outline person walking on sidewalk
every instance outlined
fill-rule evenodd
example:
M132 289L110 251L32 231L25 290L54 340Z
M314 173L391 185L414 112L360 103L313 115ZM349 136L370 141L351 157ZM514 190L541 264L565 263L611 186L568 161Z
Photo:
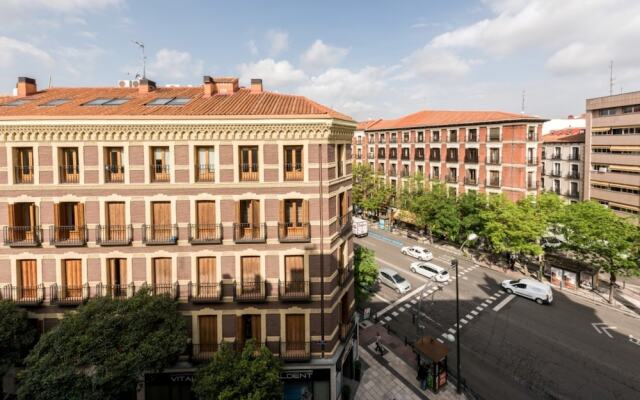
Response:
M381 337L379 332L376 333L375 348L376 352L380 353L381 356L385 355L384 354L384 350L381 344Z

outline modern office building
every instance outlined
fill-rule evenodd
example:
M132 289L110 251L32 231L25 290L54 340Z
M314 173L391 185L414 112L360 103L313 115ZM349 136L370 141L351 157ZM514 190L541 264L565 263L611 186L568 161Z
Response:
M564 130L553 131L548 134L543 136L543 142L542 189L550 192L554 192L569 201L574 201L582 200L584 175L584 150L585 130L580 128L569 128Z
M592 199L606 205L622 216L630 217L637 222L640 214L640 91L590 99L586 100L587 120L586 145L587 149L585 163L589 170L588 178L585 183L585 199Z
M162 377L145 381L156 393L189 375L196 363L210 358L221 342L232 342L238 349L248 339L256 340L283 360L285 389L291 393L307 390L317 398L336 399L344 374L349 376L352 364L354 295L351 220L351 141L356 124L351 118L305 98L263 91L261 80L252 80L250 88L239 87L238 79L205 77L203 86L160 88L148 79L112 88L52 88L39 91L33 78L19 78L16 96L0 98L0 223L3 233L0 263L0 296L28 308L42 331L50 329L64 313L95 296L128 297L145 285L156 295L169 295L178 300L193 342L188 363Z
M443 182L457 193L472 191L491 193L503 193L510 199L515 200L538 193L541 188L541 130L544 119L525 115L491 111L484 112L472 111L446 111L424 110L393 120L379 120L362 123L363 135L354 138L354 152L355 162L367 163L392 184L399 185L410 176L419 173L429 181Z

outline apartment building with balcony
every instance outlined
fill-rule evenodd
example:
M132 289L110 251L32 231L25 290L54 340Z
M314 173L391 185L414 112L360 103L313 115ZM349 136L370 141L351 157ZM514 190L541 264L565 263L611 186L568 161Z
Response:
M584 168L584 146L585 130L580 128L570 128L549 132L551 133L543 136L542 169L543 173L542 182L542 189L545 191L554 192L568 201L573 202L582 200L583 196Z
M632 92L616 95L586 99L586 153L585 164L589 170L585 185L585 199L591 199L606 205L623 217L629 217L637 223L640 213L640 92Z
M424 110L393 120L374 120L361 123L358 128L363 132L354 138L354 163L367 163L393 185L402 185L410 175L420 174L431 182L442 182L457 193L472 191L488 193L503 193L510 199L515 200L538 193L541 189L541 154L542 150L541 131L543 119L526 115L501 112L453 111Z
M351 118L302 97L263 91L261 80L252 80L250 88L240 87L237 79L205 77L202 87L157 87L152 81L142 80L138 88L52 88L39 91L33 78L19 78L16 96L0 98L0 224L3 236L0 261L0 296L27 308L42 332L49 330L66 311L96 296L124 298L147 286L154 295L168 295L178 300L192 339L187 362L171 371L183 375L192 373L197 363L211 358L221 342L230 342L237 350L250 338L267 347L284 362L283 383L306 388L317 398L337 398L342 375L351 373L354 323L353 246L351 231L351 141L356 124Z

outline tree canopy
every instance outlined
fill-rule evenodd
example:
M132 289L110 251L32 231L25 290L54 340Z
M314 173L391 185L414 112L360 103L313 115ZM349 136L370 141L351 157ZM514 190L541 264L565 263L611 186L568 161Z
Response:
M367 300L370 295L370 288L374 285L378 275L378 266L375 257L374 251L368 248L359 246L355 246L354 251L354 268L355 290L356 301L358 304L362 304Z
M26 311L16 306L13 302L6 300L0 300L0 378L14 365L20 362L34 343L36 336L35 328L29 324Z
M372 168L367 164L356 164L353 169L353 178L354 184L352 189L353 203L364 210L376 214L384 210L391 205L395 193L395 189L384 181L384 177L376 175Z
M220 400L280 400L282 396L282 384L280 380L281 364L266 347L256 348L255 343L251 340L246 342L240 356L228 344L222 343L210 362L198 369L194 378L193 390L199 399Z
M129 300L114 300L106 297L92 300L75 311L67 313L56 327L42 336L38 343L26 359L26 368L19 376L19 398L32 400L67 399L118 399L135 392L138 381L147 372L157 372L173 364L184 350L187 342L187 336L184 320L177 310L177 302L166 296L153 296L144 288Z

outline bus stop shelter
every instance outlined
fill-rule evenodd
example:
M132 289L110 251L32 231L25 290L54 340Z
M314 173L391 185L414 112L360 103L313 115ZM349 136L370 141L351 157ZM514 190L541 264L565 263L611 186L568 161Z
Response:
M434 338L430 336L425 336L416 341L414 348L418 358L419 377L421 368L424 374L424 379L426 379L426 387L436 393L447 384L447 356L449 352L449 348L444 344L438 341Z

